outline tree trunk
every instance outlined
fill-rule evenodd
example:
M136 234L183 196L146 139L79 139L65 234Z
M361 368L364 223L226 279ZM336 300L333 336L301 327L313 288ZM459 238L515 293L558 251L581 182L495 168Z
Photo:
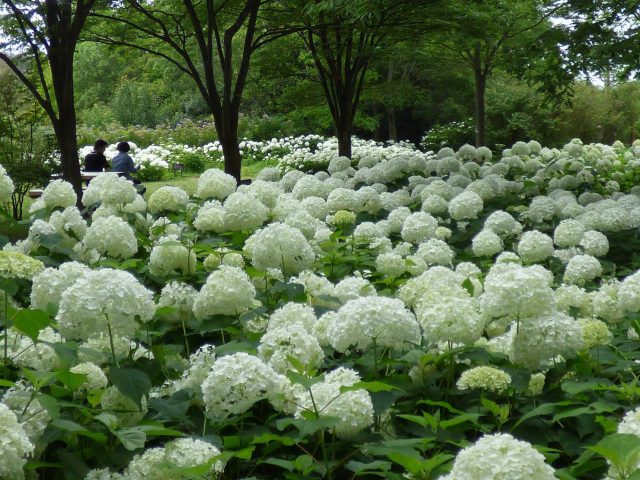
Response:
M475 74L475 146L478 147L485 146L486 140L485 136L486 132L485 91L486 93L486 76L483 72L476 69Z
M232 110L223 109L222 117L215 122L217 131L222 148L224 157L224 171L235 178L238 183L241 181L241 164L242 160L239 147L238 138L238 117L239 113Z
M346 157L351 159L352 153L351 130L351 123L344 122L340 122L340 124L336 125L336 134L338 141L338 155Z
M62 173L63 179L71 184L78 197L78 206L82 197L82 182L80 172L80 166L77 141L77 119L75 109L75 102L73 81L69 80L73 78L73 45L66 46L67 53L59 52L51 63L52 81L55 91L58 110L58 117L54 125L54 129L60 152ZM59 49L64 50L64 46Z

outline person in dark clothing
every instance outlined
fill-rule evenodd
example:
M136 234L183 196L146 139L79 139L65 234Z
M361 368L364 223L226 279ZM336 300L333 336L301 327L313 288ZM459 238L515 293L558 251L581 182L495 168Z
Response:
M105 151L108 144L105 140L99 139L94 144L93 151L87 155L85 157L84 161L85 171L90 172L101 172L109 169L109 164L104 154Z

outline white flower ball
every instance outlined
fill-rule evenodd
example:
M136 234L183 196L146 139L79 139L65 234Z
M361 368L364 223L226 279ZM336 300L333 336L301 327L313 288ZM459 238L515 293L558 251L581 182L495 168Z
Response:
M553 240L550 236L536 230L524 232L518 244L517 252L521 259L527 263L533 263L542 261L553 255L554 251Z
M290 370L296 370L287 357L293 357L309 370L320 368L324 359L324 353L315 336L310 333L302 323L298 322L268 329L261 339L258 348L258 355L277 372L284 374Z
M90 269L85 265L77 262L66 262L61 264L58 269L52 268L47 268L36 274L33 278L31 293L31 308L49 311L50 308L57 312L63 291L75 283L75 281Z
M245 242L245 251L251 259L252 265L259 270L264 271L270 268L279 268L287 275L295 274L307 269L315 262L315 253L304 236L298 229L282 223L273 223L255 233Z
M455 197L449 202L448 211L452 219L457 220L468 220L477 218L478 214L482 211L484 206L482 198L476 193L470 190L466 190Z
M463 294L456 297L452 296L441 296L439 300L419 303L416 309L416 316L423 329L423 335L426 341L432 344L436 344L443 341L455 343L472 344L479 339L483 332L485 321L480 312L479 306L476 299Z
M256 291L247 274L239 268L223 265L217 270L212 272L196 297L193 308L196 318L201 319L215 315L236 315L251 308L255 302Z
M260 227L267 219L269 209L265 206L255 196L240 192L234 192L228 196L223 205L224 215L224 225L226 230L233 231L253 231Z
M222 204L216 200L212 200L204 203L197 213L193 223L194 227L199 231L205 232L210 231L220 233L226 231L225 222L225 213Z
M376 270L382 275L393 277L401 276L405 273L407 267L406 262L402 256L393 252L389 252L387 253L383 253L377 256L375 262Z
M382 348L387 347L399 350L406 350L420 342L420 329L413 314L407 310L403 302L399 300L382 297L367 297L350 300L338 310L336 319L327 327L327 334L333 348L340 352L346 352L350 350L365 351L371 348L374 343Z
M609 250L609 242L607 237L603 233L593 230L589 230L584 232L579 244L583 249L586 254L596 257L602 257L606 256Z
M0 478L13 479L24 479L24 472L23 468L26 464L27 458L34 450L34 446L27 436L25 431L14 413L4 404L0 402L0 446ZM0 189L2 186L2 180L0 175Z
M503 251L503 242L499 235L492 230L484 229L475 236L472 241L472 250L475 256L481 257L482 256L487 256L491 257Z
M151 213L157 214L163 212L177 212L185 209L190 197L183 189L172 186L163 186L151 194L148 203L148 208Z
M60 207L63 208L71 207L76 205L77 198L74 190L71 184L63 180L54 180L44 189L42 197L47 207L52 208Z
M404 241L417 244L434 237L436 229L439 226L437 220L429 214L424 212L416 212L409 215L402 224L401 235Z
M594 257L584 254L586 255L576 255L570 259L566 267L563 279L565 283L570 284L583 285L584 283L595 279L602 275L602 267L599 261Z
M115 216L109 216L96 219L87 230L82 242L85 250L96 250L99 254L114 258L127 259L135 255L138 249L138 245L133 228L126 222L119 217Z
M527 442L517 440L508 434L495 434L493 435L486 435L474 444L460 451L457 456L450 474L446 476L441 480L534 480L555 480L554 469L545 463L545 457Z
M125 271L110 269L89 270L62 293L59 309L56 319L60 333L67 339L86 339L95 334L109 335L109 330L115 335L126 337L133 337L138 328L136 316L143 322L147 322L153 317L155 310L151 292L141 285L133 275Z
M266 364L259 358L243 352L239 352L219 358L213 364L206 378L202 383L203 400L207 416L214 419L223 419L231 415L239 415L250 409L253 404L261 400L274 397L282 392L283 379L275 371L272 367Z
M181 243L170 238L168 238L161 241L153 247L149 260L149 271L151 275L158 276L163 276L179 274L188 275L195 273L196 263L196 253L191 249L189 249Z
M571 219L567 219L561 221L554 231L554 241L557 246L561 248L567 248L576 246L581 240L585 232L585 229L581 222Z
M492 230L497 234L503 238L517 236L522 232L522 225L513 218L509 213L502 210L496 210L487 217L484 224L484 229Z
M451 264L455 255L455 253L446 242L438 239L432 238L423 243L420 244L414 257L421 260L428 265L441 265L446 266Z
M214 198L219 200L223 200L236 190L237 183L234 177L225 173L218 169L208 169L199 177L195 196L204 199Z

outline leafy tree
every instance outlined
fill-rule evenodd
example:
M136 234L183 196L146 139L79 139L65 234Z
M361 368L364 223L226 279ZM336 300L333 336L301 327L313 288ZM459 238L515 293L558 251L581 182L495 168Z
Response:
M61 157L61 165L63 177L72 184L80 199L82 191L76 134L77 124L75 107L74 74L74 57L79 38L90 12L94 6L96 0L47 0L43 1L17 0L2 0L2 15L0 22L3 39L0 43L0 57L24 84L48 115L55 133ZM33 65L36 77L31 77L25 72L24 65Z
M292 13L302 17L302 25L304 29L301 35L316 67L320 83L332 117L338 142L339 155L351 157L351 138L354 120L360 103L367 73L375 54L385 45L387 49L393 42L393 35L404 29L404 35L418 34L415 10L418 6L422 9L422 16L434 1L424 2L384 0L380 1L366 0L357 1L351 0L322 0L311 4L304 3L294 3Z
M451 12L448 28L437 31L431 37L432 42L442 48L442 52L451 59L456 60L467 66L473 74L475 86L475 96L476 146L486 145L486 92L488 79L497 66L501 65L515 71L526 72L532 69L530 64L534 53L540 58L557 53L556 37L548 32L553 29L548 19L555 9L543 9L543 3L537 0L519 0L515 2L502 0L484 0L476 2L450 2ZM551 72L552 62L547 58L547 77L554 75L566 82L558 61L555 70ZM559 93L557 81L549 85L549 91Z
M241 157L238 142L238 129L240 109L252 54L264 43L283 34L280 30L270 31L258 30L258 13L264 1L258 0L216 2L209 0L203 2L164 0L150 2L126 0L123 7L96 13L95 18L110 21L113 29L105 32L100 28L91 29L91 38L104 43L129 47L164 58L193 80L212 114L225 159L225 171L240 180Z

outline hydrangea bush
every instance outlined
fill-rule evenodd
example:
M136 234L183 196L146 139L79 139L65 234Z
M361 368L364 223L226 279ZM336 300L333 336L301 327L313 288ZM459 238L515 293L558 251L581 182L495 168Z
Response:
M0 478L133 479L288 478L487 479L629 479L637 477L640 434L637 364L640 360L640 188L634 184L640 164L640 142L628 148L572 141L560 149L547 148L534 141L517 143L500 153L467 145L424 153L405 143L387 145L355 140L352 159L339 157L334 140L311 136L244 143L241 147L257 161L274 162L250 185L236 186L235 180L208 162L193 197L177 187L163 187L144 200L127 180L105 172L92 181L82 198L86 211L78 211L71 187L61 180L53 181L33 207L29 236L0 250L0 432ZM178 156L176 146L133 150L138 159L150 157L169 163ZM0 201L10 195L14 185L0 166ZM206 153L219 161L221 153L213 144ZM182 149L183 158L198 153Z

